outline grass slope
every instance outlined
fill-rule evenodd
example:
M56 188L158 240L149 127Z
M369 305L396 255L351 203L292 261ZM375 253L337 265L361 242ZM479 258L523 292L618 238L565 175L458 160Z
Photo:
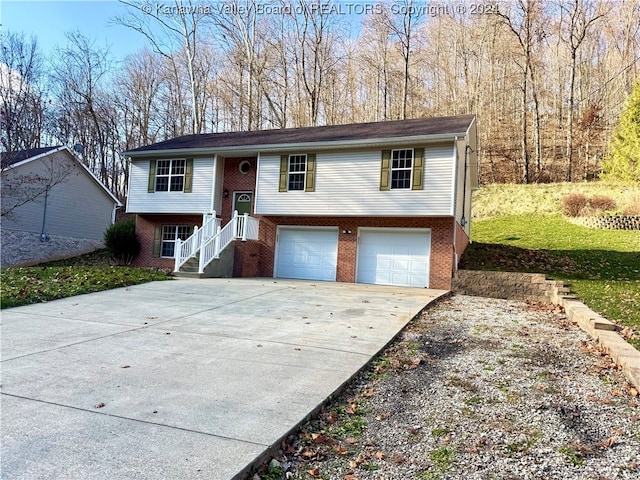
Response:
M628 203L640 201L640 187L633 188L628 186L602 183L603 182L592 182L588 183L564 183L523 185L519 184L496 184L484 186L474 193L473 200L473 218L479 220L489 219L501 216L527 215L531 214L536 215L560 213L560 204L563 197L573 193L580 193L590 197L595 195L608 196L614 199L618 205L617 211L622 211Z
M571 224L559 212L560 198L559 192L571 192L573 187L562 185L528 185L524 186L494 185L489 187L482 187L474 199L474 206L481 214L481 220L475 220L472 226L472 242L462 259L461 268L492 270L535 272L545 273L553 278L565 280L570 284L573 292L590 307L613 321L640 330L640 231L631 231L591 229ZM616 187L599 184L578 184L594 193L585 194L611 195L611 191L617 191ZM518 199L517 209L511 202L505 202L506 197ZM498 208L502 201L505 208Z

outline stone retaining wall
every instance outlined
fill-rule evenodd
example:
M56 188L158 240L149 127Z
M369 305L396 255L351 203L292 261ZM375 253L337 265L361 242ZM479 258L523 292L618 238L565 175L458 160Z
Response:
M452 289L455 293L496 298L549 303L557 303L559 294L569 292L562 281L548 280L544 274L537 274L513 272L458 270L455 274L452 283Z
M514 300L535 301L559 305L564 308L569 319L575 322L606 349L621 368L626 378L640 390L640 352L624 340L616 331L617 326L589 308L569 293L569 289L563 282L546 279L545 275L524 273L484 271L458 270L455 274L452 283L452 290L456 293Z
M568 220L572 223L591 228L613 230L640 230L640 216L626 215L618 215L614 216L592 217L568 217Z
M102 241L93 239L69 237L57 235L51 235L48 241L41 241L38 233L5 229L1 229L1 250L0 267L34 265L39 263L71 257L94 251L105 246Z

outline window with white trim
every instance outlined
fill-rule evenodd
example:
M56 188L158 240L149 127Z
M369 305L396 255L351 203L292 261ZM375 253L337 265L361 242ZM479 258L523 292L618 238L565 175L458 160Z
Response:
M413 149L400 149L391 151L391 189L411 189L411 181L414 151Z
M155 191L183 191L185 182L185 159L179 160L157 160L156 166Z
M297 154L295 155L289 155L288 182L288 190L305 190L305 181L307 165L307 154Z
M187 239L192 233L192 226L174 225L164 225L162 228L162 240L160 257L173 258L175 253L175 245L178 238L183 241Z

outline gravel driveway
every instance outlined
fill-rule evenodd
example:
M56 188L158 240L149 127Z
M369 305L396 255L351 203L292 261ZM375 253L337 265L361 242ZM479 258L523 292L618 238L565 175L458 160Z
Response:
M330 404L297 435L290 437L271 466L287 472L286 478L310 478L355 480L376 479L630 479L640 478L640 399L609 358L600 351L595 343L556 309L517 302L456 295L443 301L412 322L373 367L356 379L341 398Z

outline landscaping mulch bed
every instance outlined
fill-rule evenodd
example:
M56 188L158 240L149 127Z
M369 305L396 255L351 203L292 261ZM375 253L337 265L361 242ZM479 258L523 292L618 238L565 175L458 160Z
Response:
M591 479L595 480L640 478L640 399L635 388L628 384L614 363L586 334L568 320L559 307L466 296L453 296L426 311L403 331L399 339L344 391L296 434L289 437L273 460L253 474L253 479L334 479L355 480L378 479Z

